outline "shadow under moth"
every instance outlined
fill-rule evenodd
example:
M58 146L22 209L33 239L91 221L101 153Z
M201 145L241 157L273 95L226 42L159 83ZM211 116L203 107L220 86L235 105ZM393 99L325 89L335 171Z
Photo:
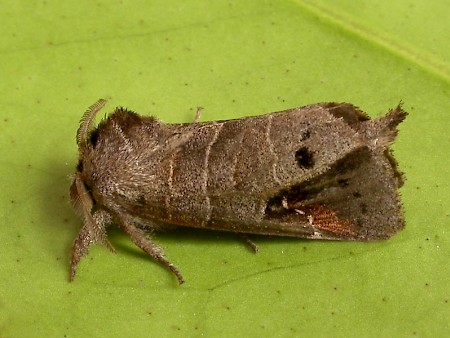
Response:
M106 227L113 223L121 227L136 245L175 274L180 284L185 281L178 269L165 258L163 251L151 238L153 232L178 226L234 232L240 234L253 248L258 249L245 235L250 234L288 236L311 239L372 241L386 239L405 227L398 192L404 181L389 147L397 135L397 127L408 114L399 105L382 117L371 119L355 106L347 103L321 103L258 116L231 120L198 122L199 113L193 123L166 124L153 117L145 117L123 108L116 108L114 112L94 127L95 116L107 102L99 99L83 116L77 134L79 160L70 190L71 202L84 221L84 225L74 241L71 260L70 279L74 279L77 265L92 244L99 242L114 250L107 238Z

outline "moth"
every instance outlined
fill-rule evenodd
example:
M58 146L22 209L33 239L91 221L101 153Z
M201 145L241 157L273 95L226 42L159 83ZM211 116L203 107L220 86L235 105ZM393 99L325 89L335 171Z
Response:
M403 177L389 147L397 135L397 126L408 116L400 104L382 117L372 119L358 108L348 103L320 103L259 116L230 120L199 122L197 117L193 123L166 124L154 117L141 116L125 108L118 108L95 127L94 122L97 113L107 102L101 99L89 108L83 116L76 136L79 153L79 160L70 190L71 203L85 223L73 244L69 279L74 279L78 263L92 244L99 242L114 250L107 238L106 228L111 224L119 225L138 247L175 274L180 284L184 282L181 272L165 258L163 251L151 238L155 231L181 227L199 228L239 233L252 247L257 248L245 235L251 234L285 236L310 239L370 241L386 239L405 227L398 192L403 183Z

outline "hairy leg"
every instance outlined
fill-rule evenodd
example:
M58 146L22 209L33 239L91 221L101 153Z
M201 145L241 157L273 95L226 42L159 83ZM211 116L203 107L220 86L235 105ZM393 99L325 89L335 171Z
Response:
M111 243L107 240L105 227L111 220L110 214L103 210L98 210L92 215L89 214L85 215L85 220L84 225L77 236L73 244L72 251L70 273L70 280L73 281L75 277L77 266L82 257L86 255L91 245L97 242L101 242L103 244L114 254L115 250Z
M175 274L178 280L179 284L183 284L184 280L181 274L177 268L165 258L162 248L160 247L149 238L148 233L140 229L135 226L133 221L129 219L129 217L122 215L118 215L118 221L121 226L125 232L129 235L131 239L134 243L136 245L170 271Z

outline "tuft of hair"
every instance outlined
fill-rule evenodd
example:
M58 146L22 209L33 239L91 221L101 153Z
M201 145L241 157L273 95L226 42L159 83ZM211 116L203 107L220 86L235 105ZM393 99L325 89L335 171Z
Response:
M390 109L386 116L380 119L381 122L380 127L380 134L384 135L384 137L388 139L389 142L392 142L395 138L397 136L398 132L397 126L405 119L408 114L402 107L403 103L401 100L395 109Z

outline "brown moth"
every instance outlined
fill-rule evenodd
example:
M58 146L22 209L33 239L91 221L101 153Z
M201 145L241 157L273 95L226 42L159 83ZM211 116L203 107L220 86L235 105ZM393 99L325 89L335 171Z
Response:
M97 126L93 126L96 113L107 103L100 99L84 115L77 133L79 161L70 191L71 201L85 223L73 244L70 279L74 279L78 263L93 243L100 242L115 251L107 239L106 228L112 223L119 225L136 245L175 274L180 284L184 282L179 270L166 259L161 248L151 240L152 232L177 226L227 231L242 234L253 234L285 236L313 239L366 241L387 239L405 226L397 189L404 183L389 147L397 135L397 127L407 115L400 105L380 118L372 119L353 105L346 103L321 103L264 115L224 121L198 122L178 124L166 124L153 117L145 117L123 108L118 108Z

